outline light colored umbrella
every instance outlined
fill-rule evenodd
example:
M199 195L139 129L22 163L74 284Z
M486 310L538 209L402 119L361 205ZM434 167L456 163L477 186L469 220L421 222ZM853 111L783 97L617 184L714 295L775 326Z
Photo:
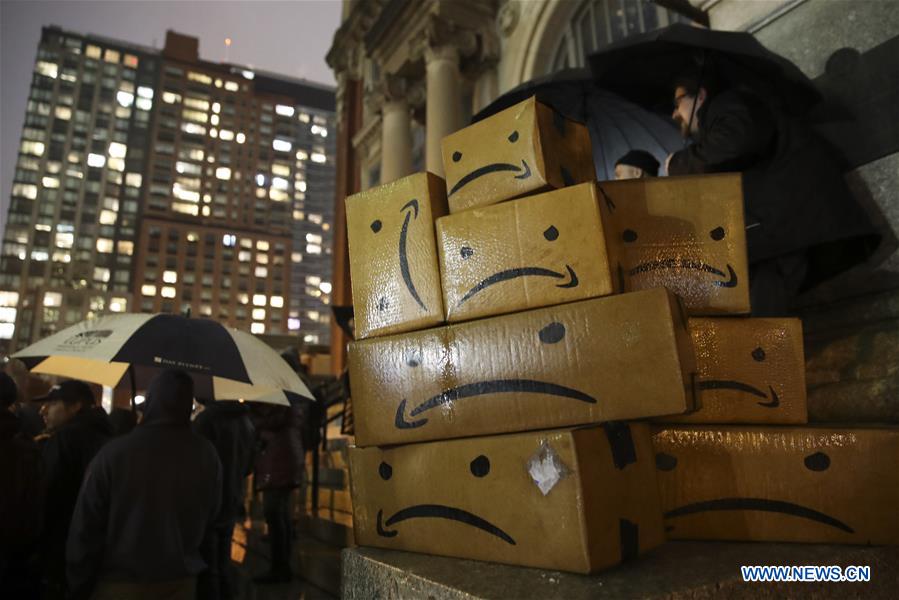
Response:
M152 378L164 368L179 368L189 373L194 380L196 395L201 397L250 400L287 405L286 391L310 398L314 397L300 378L274 350L252 335L220 324L212 320L167 314L118 314L82 322L48 337L11 356L23 361L32 372L78 379L116 388L145 389Z

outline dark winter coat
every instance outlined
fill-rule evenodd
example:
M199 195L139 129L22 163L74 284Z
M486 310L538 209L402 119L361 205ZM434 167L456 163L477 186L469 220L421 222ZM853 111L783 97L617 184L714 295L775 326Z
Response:
M21 425L15 414L0 407L0 562L11 556L29 554L37 548L42 517L43 485L43 466L39 449L33 441L21 433Z
M699 131L694 144L672 155L669 165L669 175L679 175L742 171L748 248L750 263L798 252L826 252L857 262L867 257L874 249L879 238L865 212L852 196L844 180L840 164L832 150L804 124L771 108L758 98L746 92L729 90L708 100L697 112ZM813 277L821 281L852 264L830 264L831 273L819 272L812 256ZM833 253L835 242L841 248Z
M102 446L112 438L112 427L106 414L100 407L90 407L81 410L42 443L42 453L45 475L44 532L42 536L42 546L47 560L63 560L66 540L72 515L84 477L90 463Z
M254 480L255 489L260 490L300 486L303 480L305 466L302 436L303 420L301 411L297 407L289 406L263 405L256 407L253 420L258 432L260 449L256 457Z
M245 405L237 402L223 402L211 401L193 422L195 432L210 441L214 447L222 464L223 486L221 518L224 523L232 523L237 516L244 495L242 487L247 476L252 472L255 449L255 429L249 417L249 411Z
M222 478L220 462L211 444L193 432L190 426L192 395L181 393L171 371L165 371L152 382L148 391L144 421L131 432L110 442L93 461L78 499L67 547L69 585L77 596L85 596L97 579L134 582L162 582L194 576L207 568L215 541L211 531L220 506Z

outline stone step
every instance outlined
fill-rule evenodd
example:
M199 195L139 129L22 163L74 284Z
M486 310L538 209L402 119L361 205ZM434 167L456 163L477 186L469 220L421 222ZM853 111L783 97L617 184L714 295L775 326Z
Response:
M702 600L716 598L810 598L822 599L855 597L871 599L892 599L899 588L899 548L792 544L696 542L670 542L643 557L595 575L590 576L364 547L345 549L342 556L343 580L342 599L347 600L366 600L372 598L428 598L432 600L467 600L501 598L564 598L568 600L639 598L680 600ZM741 565L808 565L871 566L871 581L864 583L743 583L741 575Z
M330 545L313 538L307 538L298 545L298 573L303 579L324 590L336 597L340 597L341 567L341 547Z

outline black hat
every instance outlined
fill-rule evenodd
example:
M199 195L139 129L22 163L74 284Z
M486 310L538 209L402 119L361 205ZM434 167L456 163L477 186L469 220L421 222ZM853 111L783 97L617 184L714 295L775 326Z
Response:
M95 397L89 385L82 381L74 380L67 380L53 386L45 396L34 398L33 402L40 402L63 401L67 404L78 403L85 405L91 405L95 404Z
M616 161L616 166L622 164L642 169L645 174L654 177L658 175L660 164L653 155L646 151L642 150L631 150Z

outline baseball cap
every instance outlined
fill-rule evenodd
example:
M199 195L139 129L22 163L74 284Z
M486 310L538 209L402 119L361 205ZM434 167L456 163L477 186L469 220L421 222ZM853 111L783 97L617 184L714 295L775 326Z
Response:
M77 402L82 404L91 405L95 404L95 398L93 392L88 384L82 381L76 380L67 380L53 386L45 396L34 398L32 402L40 402L63 401L68 404Z

